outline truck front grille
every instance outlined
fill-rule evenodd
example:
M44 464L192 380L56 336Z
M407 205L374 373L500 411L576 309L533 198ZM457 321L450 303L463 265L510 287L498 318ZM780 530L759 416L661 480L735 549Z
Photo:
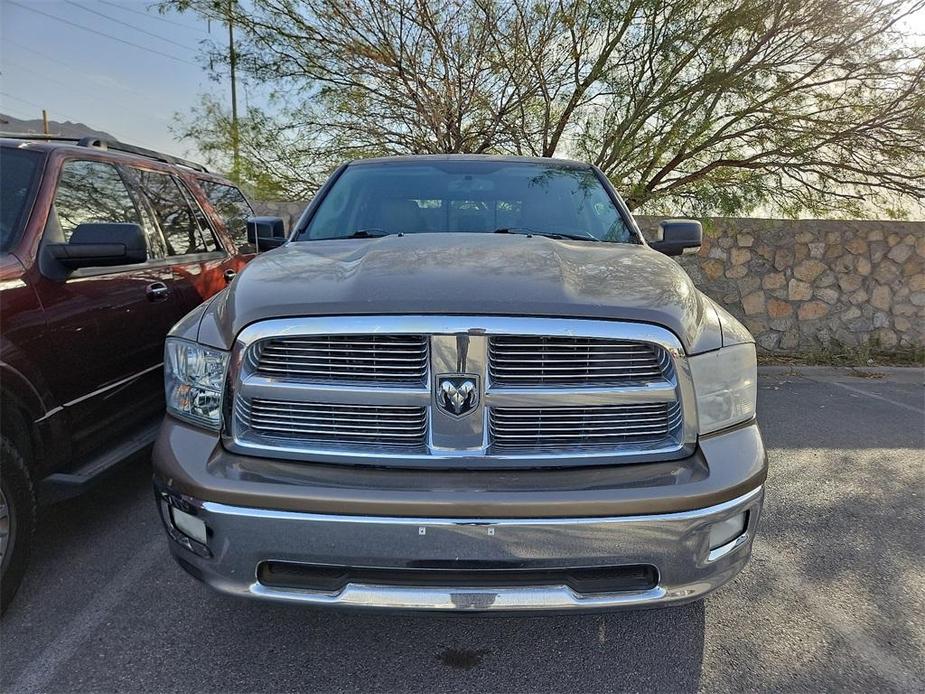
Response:
M248 326L238 335L229 378L231 396L226 402L223 443L230 450L251 455L315 462L407 467L426 466L493 469L639 462L688 455L696 444L696 417L685 415L694 393L682 348L674 334L656 326L609 321L472 316L333 316L269 320Z
M496 336L489 339L489 373L493 384L514 387L544 387L554 385L585 385L600 386L635 383L644 383L664 379L670 366L670 356L655 344L604 339L542 336Z
M399 447L409 449L423 449L426 431L426 412L424 407L382 407L298 402L258 399L248 401L237 399L238 417L257 436L300 443Z
M427 360L427 339L420 335L321 335L315 336L278 338L264 341L254 346L251 351L252 363L258 373L274 377L329 382L356 382L410 384L421 384L426 380Z
M675 433L681 422L680 404L676 402L635 405L612 405L583 407L505 408L492 409L490 413L490 445L499 451L565 449L610 448L662 440Z

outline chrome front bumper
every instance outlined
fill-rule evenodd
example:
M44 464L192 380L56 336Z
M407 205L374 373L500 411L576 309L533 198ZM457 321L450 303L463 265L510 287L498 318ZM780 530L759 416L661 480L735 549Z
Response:
M255 509L204 501L159 490L159 505L170 535L177 540L177 531L170 519L169 504L177 504L203 521L208 529L207 547L170 542L175 557L188 572L222 592L284 602L343 607L449 611L563 611L653 606L682 603L699 598L732 579L747 563L763 500L762 485L745 494L715 506L685 512L600 518L466 519L344 516ZM395 585L349 583L339 590L330 592L265 585L257 579L257 566L266 561L396 569L432 565L515 565L527 569L556 569L645 564L655 566L659 578L653 588L628 592L581 594L564 585L483 586ZM746 532L724 546L711 550L708 537L711 524L748 512Z

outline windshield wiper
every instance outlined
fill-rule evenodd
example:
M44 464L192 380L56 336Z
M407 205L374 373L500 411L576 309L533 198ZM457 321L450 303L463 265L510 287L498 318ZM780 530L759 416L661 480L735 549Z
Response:
M355 231L348 236L340 237L335 238L347 239L368 238L378 238L393 235L391 233L379 228L369 228L367 229L362 229Z
M599 239L589 234L575 234L547 231L539 231L528 228L518 227L504 227L495 229L493 233L504 234L519 234L533 236L540 236L557 239L563 239L582 240L599 242Z

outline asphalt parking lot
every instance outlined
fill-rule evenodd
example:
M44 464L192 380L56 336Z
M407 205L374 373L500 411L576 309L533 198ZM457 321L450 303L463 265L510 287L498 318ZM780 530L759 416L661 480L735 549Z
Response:
M925 411L921 370L870 369L861 375L848 371L776 368L762 370L758 408L772 462L764 517L751 564L733 583L699 603L674 609L563 617L391 616L336 613L253 603L220 596L193 581L171 561L151 496L149 470L144 459L137 460L92 494L45 509L30 570L16 601L0 623L0 683L6 692L63 691L365 691L670 691L817 690L925 691Z

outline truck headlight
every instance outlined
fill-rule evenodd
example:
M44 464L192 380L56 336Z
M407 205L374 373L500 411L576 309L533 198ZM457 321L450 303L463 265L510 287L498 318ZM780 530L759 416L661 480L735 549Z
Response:
M177 417L217 431L221 426L221 405L229 353L184 340L168 338L165 344L164 368L167 411Z
M753 343L746 343L723 348L715 351L690 357L689 362L696 395L700 434L707 434L750 419L754 416L756 407L757 381L756 351Z

